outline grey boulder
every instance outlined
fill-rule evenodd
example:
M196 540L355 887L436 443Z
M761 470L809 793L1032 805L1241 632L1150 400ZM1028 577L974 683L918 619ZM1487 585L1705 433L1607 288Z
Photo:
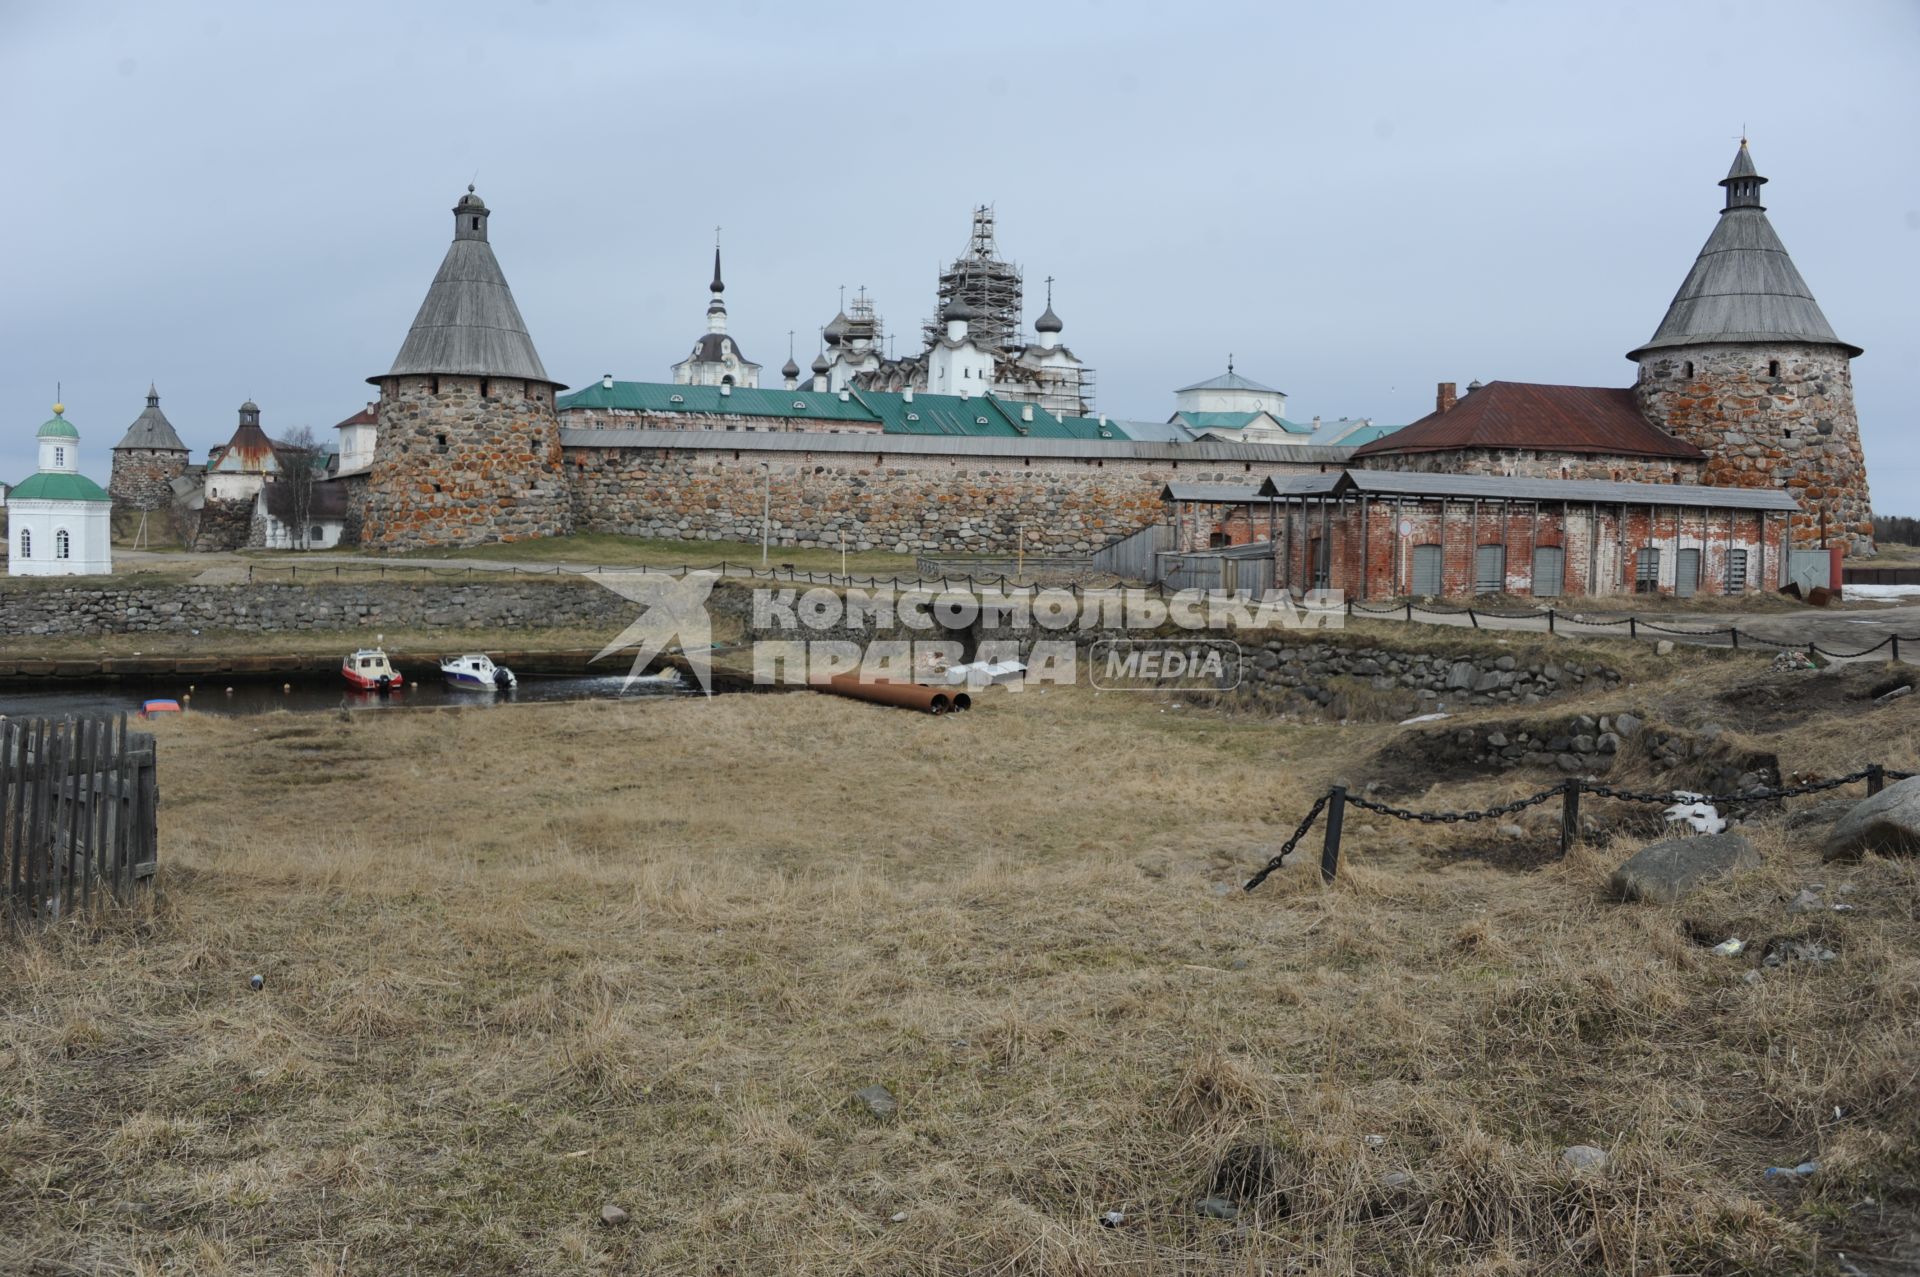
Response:
M1900 781L1855 804L1838 819L1825 841L1824 860L1856 860L1869 851L1885 854L1913 854L1920 851L1920 776Z
M1618 899L1672 902L1704 883L1759 864L1762 859L1743 835L1731 833L1669 838L1643 848L1616 869L1610 881L1611 893Z

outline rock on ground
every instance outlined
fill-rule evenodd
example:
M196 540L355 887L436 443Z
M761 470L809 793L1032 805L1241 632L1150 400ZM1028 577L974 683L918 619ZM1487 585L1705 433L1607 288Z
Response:
M884 1119L894 1116L898 1110L898 1101L884 1085L876 1084L859 1089L854 1097L876 1117Z
M1828 861L1857 859L1869 851L1885 854L1913 854L1920 851L1920 776L1900 781L1855 804L1837 820L1825 843L1824 858Z
M1735 832L1699 836L1670 838L1648 845L1618 867L1610 880L1611 893L1618 899L1672 902L1706 882L1758 865L1762 859L1745 837Z
M1604 1169L1609 1157L1603 1149L1587 1145L1573 1145L1564 1149L1560 1156L1560 1164L1569 1171L1596 1170Z

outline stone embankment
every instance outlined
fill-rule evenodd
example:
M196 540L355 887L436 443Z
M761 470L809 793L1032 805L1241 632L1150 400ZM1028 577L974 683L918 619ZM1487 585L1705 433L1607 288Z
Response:
M277 584L34 587L0 590L0 634L14 640L24 637L62 638L139 633L190 635L197 631L268 634L299 631L457 629L623 625L637 616L637 605L586 580L558 579L474 582Z
M1293 692L1324 707L1332 704L1337 694L1332 679L1361 679L1378 692L1409 694L1413 703L1458 705L1533 704L1562 692L1614 688L1623 679L1618 671L1590 662L1525 658L1495 652L1443 654L1400 649L1319 642L1304 643L1291 636L1279 636L1247 649L1244 678L1249 689L1275 694Z

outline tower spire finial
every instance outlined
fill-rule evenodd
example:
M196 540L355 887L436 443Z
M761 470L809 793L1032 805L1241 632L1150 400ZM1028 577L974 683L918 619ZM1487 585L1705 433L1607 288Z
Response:
M1227 370L1230 376L1234 370L1234 357L1232 352L1229 352L1227 359Z

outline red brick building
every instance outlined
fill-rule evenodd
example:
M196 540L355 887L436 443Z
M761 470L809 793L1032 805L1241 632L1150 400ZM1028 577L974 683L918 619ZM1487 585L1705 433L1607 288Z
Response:
M1785 581L1789 520L1800 508L1784 491L1675 484L1346 470L1329 474L1276 476L1236 493L1219 485L1170 485L1164 491L1180 552L1264 543L1271 546L1271 580L1276 588L1330 588L1359 599L1507 594L1546 597L1639 594L1716 595L1769 591ZM1248 583L1245 558L1235 566L1238 583Z

